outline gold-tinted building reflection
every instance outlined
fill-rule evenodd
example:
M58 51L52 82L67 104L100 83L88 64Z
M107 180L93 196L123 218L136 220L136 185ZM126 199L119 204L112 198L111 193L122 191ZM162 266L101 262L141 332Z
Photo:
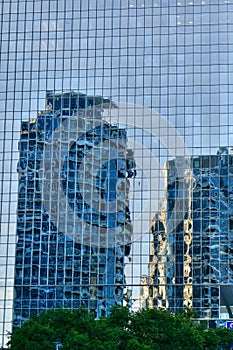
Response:
M184 171L183 181L185 190L184 195L179 205L183 218L178 224L171 229L171 219L173 210L179 197L179 185L176 174L176 165L175 160L168 162L165 169L167 181L165 189L165 198L161 211L155 215L151 225L151 251L148 276L143 276L141 280L141 307L155 307L169 309L175 312L180 311L186 307L195 309L199 318L218 319L232 317L232 309L233 301L231 287L233 280L232 257L233 247L233 227L232 223L233 203L232 199L233 191L232 187L233 181L233 157L229 148L221 148L216 155L192 157L191 162L191 171Z

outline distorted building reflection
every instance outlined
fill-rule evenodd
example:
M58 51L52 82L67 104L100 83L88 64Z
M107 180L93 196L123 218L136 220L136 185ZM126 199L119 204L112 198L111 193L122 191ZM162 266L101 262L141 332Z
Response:
M177 170L175 160L168 161L165 168L167 180L162 210L154 216L151 226L152 242L148 276L143 276L141 280L141 291L140 295L141 307L158 307L168 309L174 312L180 311L186 307L194 308L197 312L198 317L208 319L218 319L232 317L233 297L232 285L233 281L233 169L233 158L232 149L221 147L216 155L205 155L191 158L191 171L183 180L185 184L186 191L184 191L182 220L171 229L171 219L179 194L179 185L177 179Z
M125 279L124 272L124 257L130 253L130 245L120 241L120 237L132 234L132 229L128 204L129 178L135 175L135 165L132 151L127 149L127 137L126 130L101 120L101 108L108 108L110 100L72 92L61 94L47 93L45 111L40 111L35 119L22 123L19 146L20 158L18 165L19 180L16 259L15 272L14 325L20 325L31 316L51 308L77 308L84 305L97 316L107 315L111 307L116 304L122 305L124 298ZM85 122L79 138L72 143L62 162L63 166L57 170L57 158L53 161L48 195L52 198L45 209L43 199L45 195L42 181L45 176L45 151L46 145L53 143L54 132L66 120L79 113ZM58 210L57 203L59 198L54 175L61 172L61 185L66 201L66 210L60 211L65 220L59 227L50 214ZM115 245L92 241L88 244L85 229L93 233L104 232L107 238L113 233L118 240ZM99 166L99 172L95 176L96 192L91 192L91 201L86 202L83 196L85 185L89 186L88 179L93 168L93 161ZM105 201L111 210L97 210L95 204L97 197ZM76 226L78 236L73 240L69 233L69 228ZM70 123L67 135L71 135L72 127ZM72 213L68 221L68 212ZM61 157L61 153L55 156Z

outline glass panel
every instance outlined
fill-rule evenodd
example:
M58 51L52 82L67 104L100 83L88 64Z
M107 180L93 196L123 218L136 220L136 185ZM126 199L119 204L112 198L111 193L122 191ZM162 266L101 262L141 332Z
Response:
M10 1L4 0L1 6L1 39L0 112L1 120L0 141L1 221L0 266L1 274L0 301L1 343L6 342L6 332L11 330L12 321L16 325L22 324L27 318L48 308L86 306L98 316L108 314L111 306L115 304L127 305L134 310L146 306L167 308L177 312L186 306L195 308L201 318L213 319L220 325L220 320L231 316L230 309L233 303L229 291L232 280L232 163L232 29L232 4L228 1L170 1L148 0L114 1L40 0L33 2L20 0Z

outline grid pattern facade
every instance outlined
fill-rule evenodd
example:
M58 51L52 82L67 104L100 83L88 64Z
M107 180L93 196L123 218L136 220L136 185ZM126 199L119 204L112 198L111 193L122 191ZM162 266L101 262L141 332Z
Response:
M117 231L126 231L125 222L130 220L130 214L127 205L127 191L123 185L128 177L133 176L134 172L134 164L132 160L126 161L127 143L126 130L110 125L105 122L94 127L96 119L101 122L101 108L97 109L97 105L103 106L111 101L80 94L68 93L61 95L55 95L50 92L47 96L46 110L39 112L36 118L22 124L21 139L19 144L20 158L18 165L19 180L17 234L15 278L14 325L20 325L32 315L40 313L50 308L77 308L84 305L98 316L107 315L110 307L117 304L122 305L124 298L123 294L125 285L124 268L124 256L130 253L130 245L119 245L114 248L101 248L101 244L84 245L76 238L69 236L68 225L75 226L75 219L62 225L62 231L56 226L43 206L43 183L42 178L45 174L43 159L46 155L45 150L45 144L52 141L51 136L53 131L63 121L79 113L85 121L80 138L70 144L68 153L62 167L59 171L63 171L62 187L70 206L79 218L78 234L86 235L81 222L90 222L92 231L99 232L98 227L105 227L105 235L109 234L108 228L113 228ZM93 161L101 161L103 151L102 138L109 141L105 147L109 147L101 172L96 179L98 183L97 189L101 192L101 197L110 197L109 201L114 201L118 195L121 206L117 213L104 212L100 214L84 200L80 186L85 186ZM87 159L83 171L80 167L86 154L91 151L97 156ZM119 140L121 144L121 150L117 149L117 158L110 157ZM59 163L52 164L53 173L49 181L54 182L54 174ZM51 196L57 196L56 201L59 200L56 188L52 188ZM119 179L124 190L117 190L116 186ZM89 109L96 105L94 116ZM61 215L66 217L66 211L62 209ZM53 205L50 198L50 205Z
M125 294L127 302L135 311L140 305L141 299L140 292L142 275L148 276L148 265L152 253L150 224L155 213L160 213L160 203L163 199L167 178L163 168L165 163L179 157L187 159L216 155L221 147L233 146L233 99L232 95L233 77L232 65L233 55L233 4L231 0L80 0L2 0L0 6L0 117L1 121L0 140L1 167L0 172L1 191L0 282L0 321L1 343L6 342L6 333L11 330L13 320L25 308L25 319L32 310L43 309L40 300L44 300L47 308L53 294L50 288L30 290L29 300L34 302L30 309L25 297L27 272L31 283L33 277L39 287L41 277L48 281L49 263L38 263L34 277L31 269L24 273L25 259L18 256L23 252L24 256L31 251L30 261L38 259L37 253L38 245L46 231L51 233L42 251L49 253L54 244L55 257L64 260L66 256L62 250L82 252L81 265L97 266L100 271L100 260L96 245L72 239L72 230L68 224L64 242L59 242L57 223L50 217L56 213L56 204L53 200L54 209L46 216L49 191L42 191L43 197L37 190L32 194L27 194L27 185L37 186L37 180L26 171L26 185L19 184L20 169L24 162L36 166L36 160L23 157L23 150L17 148L27 134L36 138L27 141L32 153L39 157L40 152L50 150L48 139L54 140L60 127L58 113L64 113L64 123L68 125L76 105L69 105L72 91L75 99L91 105L102 104L102 130L118 134L118 145L122 144L124 156L109 161L106 169L100 168L94 185L99 189L100 202L112 206L116 188L123 181L122 168L129 167L124 176L130 191L122 190L129 199L116 218L112 209L101 219L101 210L88 212L87 205L75 209L76 221L83 220L95 230L96 222L108 220L108 232L117 232L117 219L122 224L125 219L127 241L131 241L130 246L118 244L105 253L103 275L106 282L105 296L110 293L110 304L115 302L118 274L120 281L120 294ZM72 170L64 167L60 175L61 185L59 194L63 196L70 222L75 207L72 192L67 184L71 186ZM62 278L74 281L74 269L70 277L69 262L64 262L59 272L55 263L57 274L50 279ZM54 301L66 306L70 303L72 290L63 290ZM32 221L29 215L19 221L20 211L42 210ZM87 162L89 153L81 146L84 140L79 139L81 158ZM65 166L69 165L69 158L76 154L75 148L63 156ZM45 185L48 173L42 170L49 166L49 162L38 170ZM179 230L185 229L182 216L184 211L178 209ZM187 194L191 189L186 185L184 203L186 207L190 205ZM108 196L104 194L104 186L113 187ZM174 208L183 201L179 191ZM117 171L117 182L106 180L111 176L115 177ZM231 291L230 287L224 291L226 299ZM203 303L197 307L203 308L202 316L207 307ZM117 257L122 261L117 272ZM33 239L27 236L31 229L33 233ZM70 96L68 106L64 97ZM207 219L200 217L200 225ZM93 278L99 278L99 273L95 272ZM90 270L87 282L91 284ZM86 298L84 303L90 305L90 300ZM108 141L101 139L99 146ZM75 169L83 166L76 162ZM194 259L189 267L193 271ZM29 239L27 249L23 244ZM53 285L58 289L58 279ZM40 128L46 132L39 135ZM126 165L128 158L133 163ZM126 105L122 115L122 104ZM82 179L77 176L78 185ZM85 194L88 204L88 190ZM62 217L57 217L61 225ZM96 287L100 283L93 281Z
M142 306L157 307L169 309L175 312L180 311L185 307L192 307L196 310L198 317L215 320L226 317L232 318L232 203L233 157L232 159L231 149L221 148L217 155L194 157L191 162L192 174L187 176L184 180L189 190L186 200L188 204L183 212L183 219L175 229L169 230L169 219L179 191L179 184L177 180L177 172L174 161L169 161L166 166L167 179L166 196L163 210L154 219L151 226L151 230L153 237L149 268L149 277L142 280Z

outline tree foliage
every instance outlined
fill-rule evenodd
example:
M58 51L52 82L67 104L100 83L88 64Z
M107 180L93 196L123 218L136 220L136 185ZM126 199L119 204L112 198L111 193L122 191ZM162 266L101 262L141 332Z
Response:
M83 350L194 350L203 350L230 349L230 344L233 344L233 331L225 329L208 329L202 324L196 324L193 320L193 314L189 312L185 312L178 314L173 314L167 311L152 309L146 309L140 310L134 313L130 313L128 309L123 307L113 307L109 316L100 318L96 321L93 315L84 309L74 310L58 309L60 310L50 310L25 322L21 328L16 328L11 335L9 343L11 350L54 350L56 342L62 344L62 350L70 350L74 349Z

